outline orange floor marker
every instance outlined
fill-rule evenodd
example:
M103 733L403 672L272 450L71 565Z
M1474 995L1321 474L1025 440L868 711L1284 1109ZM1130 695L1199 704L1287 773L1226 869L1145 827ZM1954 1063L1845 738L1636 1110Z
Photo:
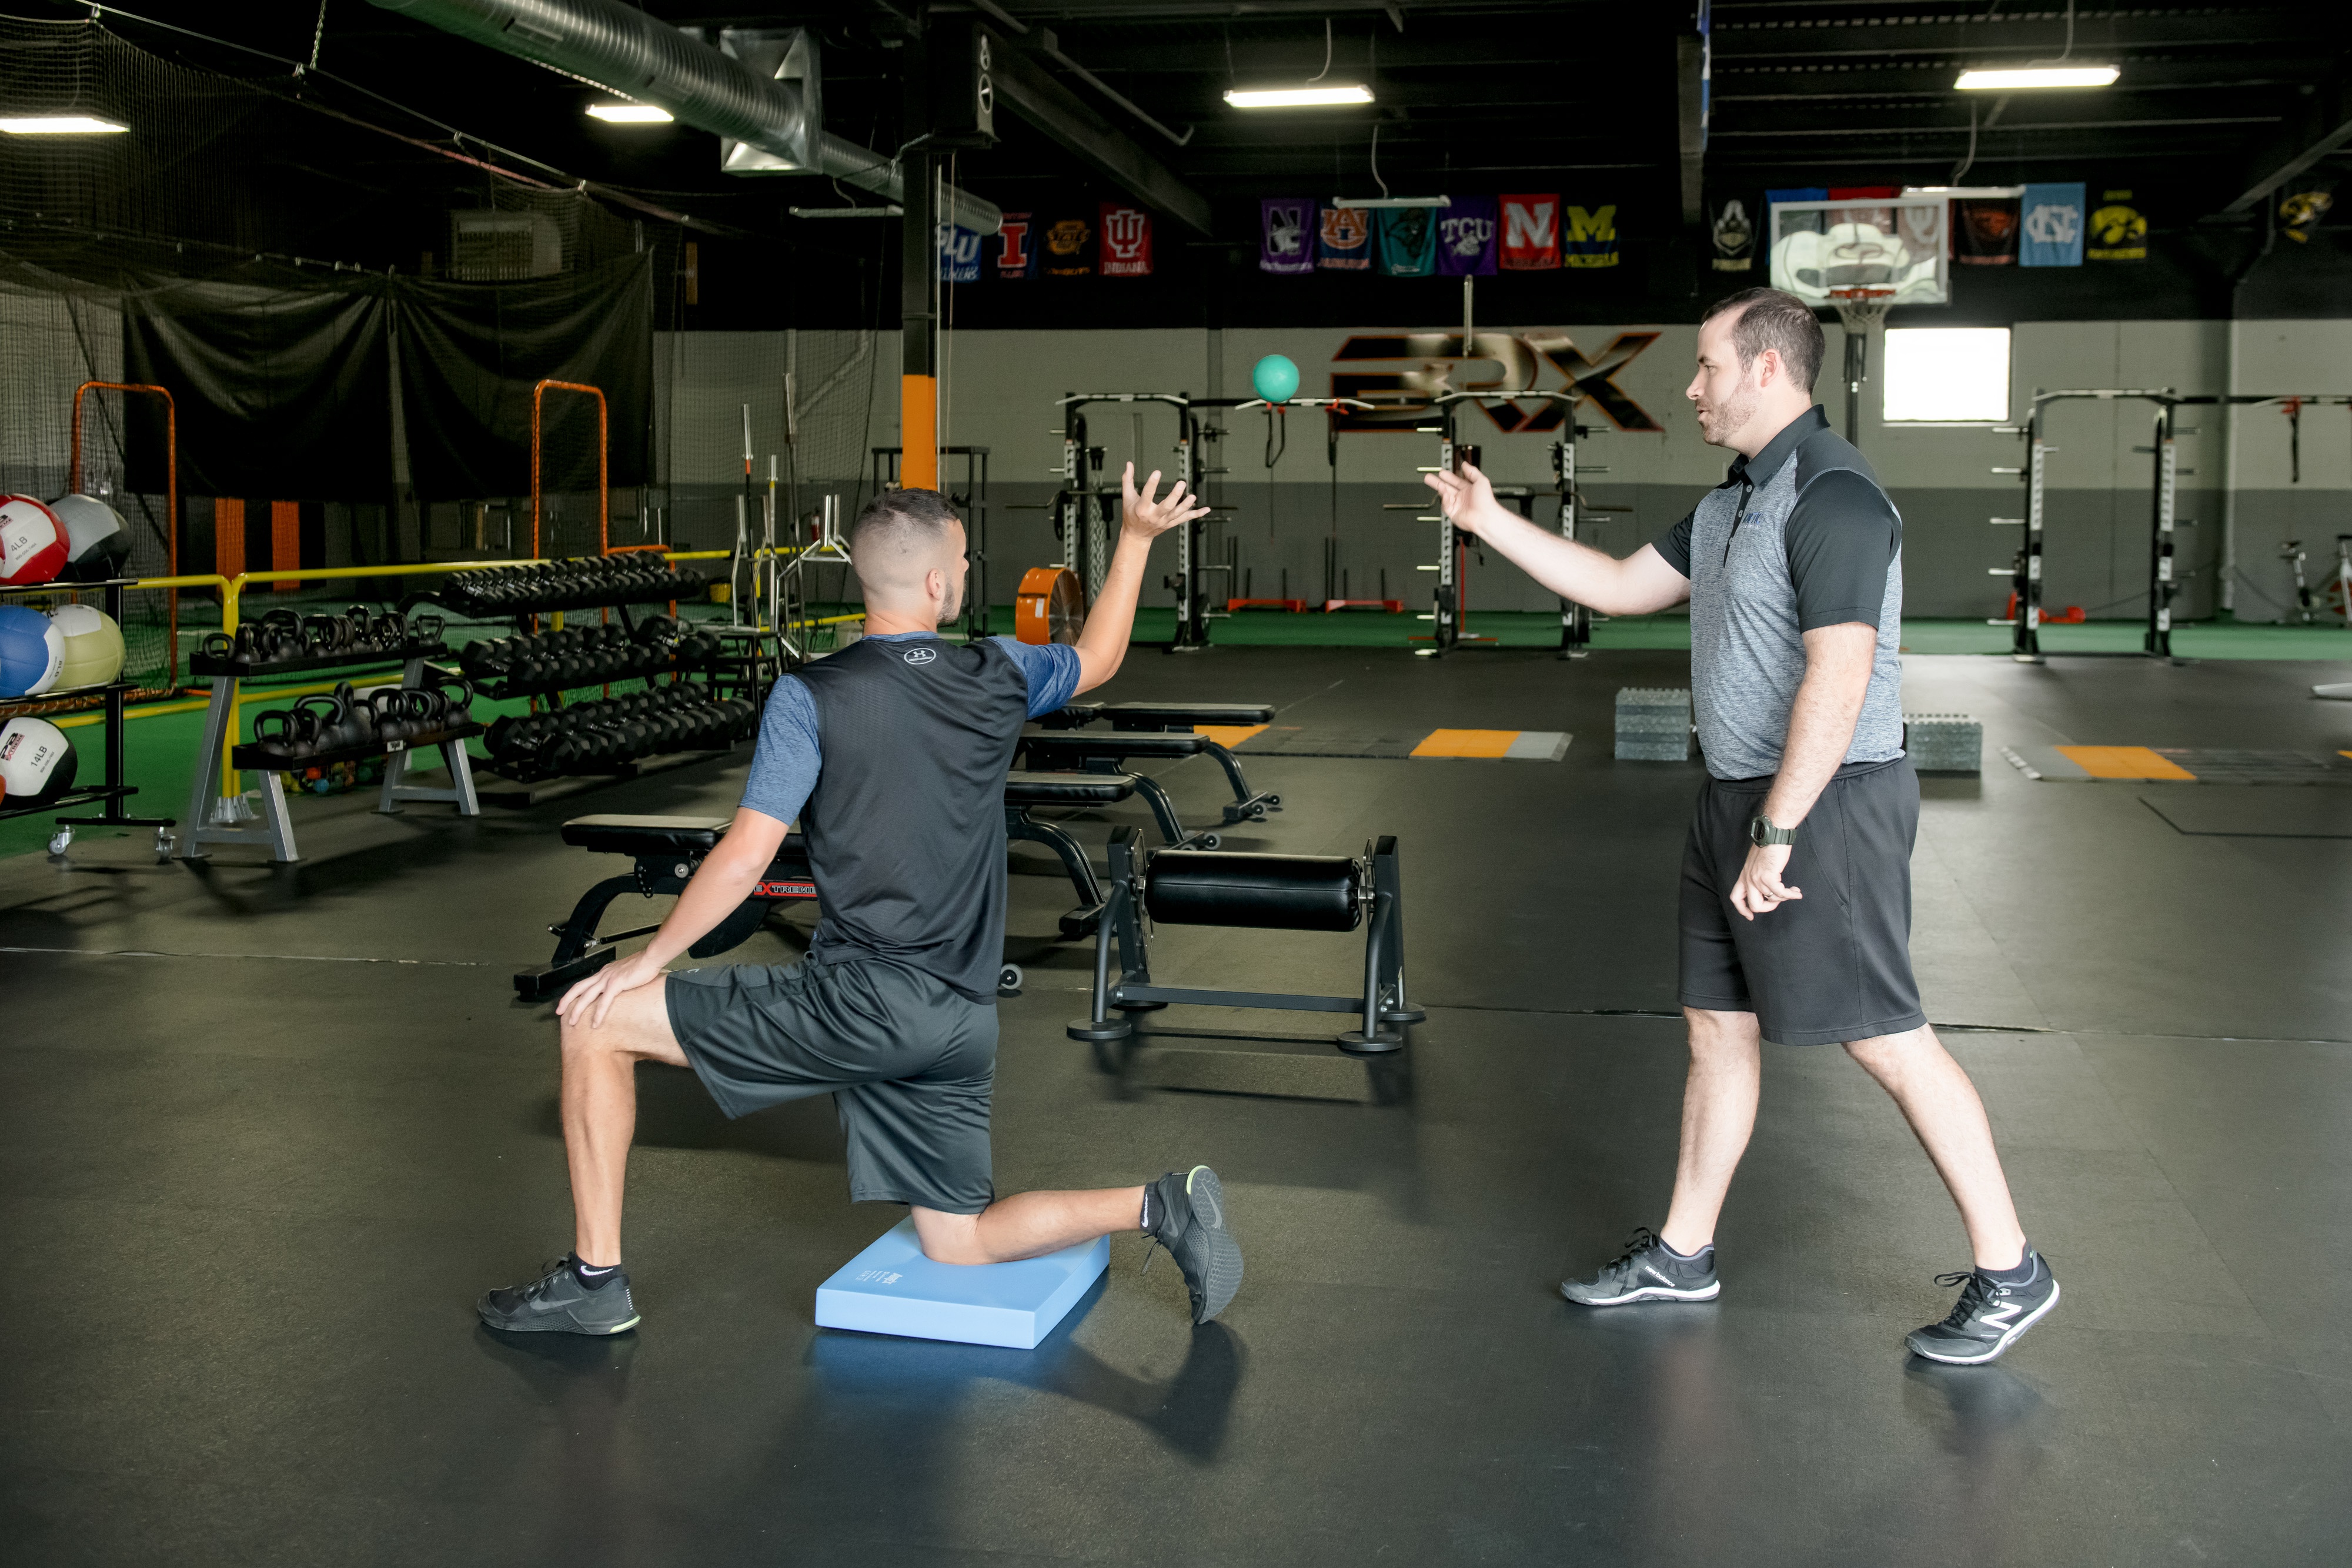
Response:
M1193 726L1193 733L1204 737L1230 750L1265 730L1269 726L1261 724L1246 726Z
M1432 732L1410 755L1416 758L1503 758L1521 732L1513 730L1439 728Z
M2056 750L2096 779L2196 781L2196 776L2146 747L2060 746Z

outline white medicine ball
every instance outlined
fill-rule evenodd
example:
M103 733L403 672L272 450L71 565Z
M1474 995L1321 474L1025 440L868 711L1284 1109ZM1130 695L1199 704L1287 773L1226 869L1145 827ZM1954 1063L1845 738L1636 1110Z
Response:
M125 641L118 624L103 612L84 604L68 604L53 612L50 616L62 642L59 669L53 689L61 690L108 685L119 678L126 659Z
M16 805L40 805L62 796L72 786L77 761L72 745L56 726L40 718L17 717L0 728L0 799Z
M49 504L49 509L65 527L68 538L67 562L62 575L79 580L97 580L116 575L130 552L131 536L121 515L105 501L76 492Z

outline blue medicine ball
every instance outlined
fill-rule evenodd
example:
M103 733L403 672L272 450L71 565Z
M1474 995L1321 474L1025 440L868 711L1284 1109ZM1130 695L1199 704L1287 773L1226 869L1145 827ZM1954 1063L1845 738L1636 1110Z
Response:
M1300 372L1296 363L1286 356L1276 354L1264 357L1256 364L1253 372L1253 383L1257 395L1270 403L1285 403L1297 393L1300 383Z
M56 683L59 674L63 652L63 638L47 614L20 604L0 604L0 699L38 695Z

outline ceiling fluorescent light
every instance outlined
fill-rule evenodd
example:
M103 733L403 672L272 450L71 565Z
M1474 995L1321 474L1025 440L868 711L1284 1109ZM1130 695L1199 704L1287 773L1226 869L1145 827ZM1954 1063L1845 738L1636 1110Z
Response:
M1225 91L1223 100L1236 109L1255 109L1369 104L1374 100L1368 88L1360 86L1333 86Z
M625 104L598 104L590 106L586 112L590 116L610 123L633 124L666 123L673 121L673 115L654 105Z
M897 204L875 206L812 207L792 206L788 208L790 214L797 218L813 219L842 219L898 217L903 215L904 208Z
M1439 208L1450 206L1450 197L1444 195L1418 197L1404 197L1355 198L1335 197L1332 204L1335 207L1367 209Z
M2120 71L2113 66L2051 66L1965 70L1955 83L1957 89L2002 91L2021 89L2106 87L2116 80Z
M11 134L102 134L126 132L128 126L88 116L75 115L0 118L0 131Z

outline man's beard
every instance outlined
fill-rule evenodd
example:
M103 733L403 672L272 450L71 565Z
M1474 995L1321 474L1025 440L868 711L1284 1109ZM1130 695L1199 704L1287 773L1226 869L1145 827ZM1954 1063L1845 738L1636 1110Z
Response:
M950 623L957 620L962 610L965 588L961 579L950 583L949 596L941 608L939 623L943 624Z
M1706 439L1711 445L1728 446L1731 438L1752 418L1758 404L1758 394L1751 389L1744 388L1732 401L1712 411L1712 422L1706 433Z

